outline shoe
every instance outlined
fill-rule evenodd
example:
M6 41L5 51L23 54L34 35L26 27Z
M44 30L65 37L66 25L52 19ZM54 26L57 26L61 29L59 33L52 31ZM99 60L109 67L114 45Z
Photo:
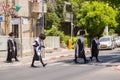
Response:
M38 66L31 65L31 67L37 68L36 67Z
M90 57L91 62L92 61L92 57Z
M44 67L48 64L46 63L42 65L44 66L42 67Z
M98 59L96 62L100 62Z
M11 61L5 61L8 63L14 63Z
M85 60L84 63L88 63L89 61L90 60Z
M17 58L15 61L19 62L19 60Z
M80 63L78 61L74 59L73 61L77 64Z

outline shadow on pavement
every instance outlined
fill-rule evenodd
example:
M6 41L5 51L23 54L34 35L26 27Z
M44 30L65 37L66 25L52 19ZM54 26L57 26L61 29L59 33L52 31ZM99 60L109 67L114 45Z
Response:
M87 59L88 61L89 59L88 63L85 64L87 65L91 65L100 66L111 67L120 65L116 63L120 63L120 52L116 51L118 52L113 53L115 54L111 53L106 55L103 55L99 56L99 58L100 62L96 62L96 60L97 59L93 58L92 62L88 56ZM58 62L62 62L68 64L75 65L77 65L76 64L74 61L72 60L74 59L65 59L67 60L56 61ZM78 65L80 65L81 63L81 65L84 64L84 60L81 58L78 59L79 64L77 64ZM114 64L115 63L117 64Z

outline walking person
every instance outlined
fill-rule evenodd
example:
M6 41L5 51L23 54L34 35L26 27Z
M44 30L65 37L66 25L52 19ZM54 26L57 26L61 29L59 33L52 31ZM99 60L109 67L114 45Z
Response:
M98 39L98 35L95 35L92 41L91 48L91 57L90 58L92 62L92 58L95 57L97 62L99 62L98 56L99 52L99 44L100 44Z
M10 32L9 35L7 42L7 57L6 61L8 62L12 62L12 58L16 59L15 60L15 61L19 61L17 58L17 47L16 42L14 38L14 33L12 32Z
M76 42L75 55L75 57L74 62L77 63L78 63L77 58L83 58L84 59L84 63L87 63L88 61L86 58L84 48L84 39L85 31L80 31L80 36L78 40Z
M33 43L34 53L33 59L32 62L31 67L36 67L34 64L35 61L38 60L36 61L40 60L40 62L41 62L43 67L44 67L48 64L46 63L44 63L42 59L41 52L43 49L44 48L45 48L43 41L45 40L46 36L42 33L41 33L38 38L35 39Z

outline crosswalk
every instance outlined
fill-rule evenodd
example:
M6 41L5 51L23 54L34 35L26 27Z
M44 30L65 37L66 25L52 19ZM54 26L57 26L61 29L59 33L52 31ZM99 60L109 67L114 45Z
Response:
M83 63L77 64L72 61L67 61L69 62L65 61L67 62L58 62L50 63L46 66L96 66L109 67L113 67L111 66L115 67L113 66L118 66L118 64L116 64L116 60L112 59L114 60L107 61L109 62L100 61L102 62L97 62L93 61L93 62L90 61L86 64Z
M51 63L46 66L59 66L57 65L62 66L70 66L74 65L74 62L69 63L59 62L54 62L56 63Z

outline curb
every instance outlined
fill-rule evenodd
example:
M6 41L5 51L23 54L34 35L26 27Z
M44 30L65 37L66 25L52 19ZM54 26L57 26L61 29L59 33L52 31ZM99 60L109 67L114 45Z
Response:
M52 60L52 61L65 58L68 57L73 57L75 55L73 54L66 54L68 55L63 55L51 57L51 58L47 60Z
M120 66L115 67L117 68L113 68L116 70L120 70Z

